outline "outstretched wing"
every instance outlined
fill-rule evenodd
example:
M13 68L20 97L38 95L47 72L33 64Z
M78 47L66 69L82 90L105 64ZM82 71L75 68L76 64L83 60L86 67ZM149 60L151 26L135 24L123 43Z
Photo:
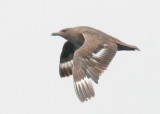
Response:
M73 56L76 49L73 43L72 43L68 41L64 44L63 48L60 58L59 72L61 77L69 76L72 75L73 61Z
M116 44L111 42L112 41L103 41L101 37L99 36L94 36L86 35L84 34L85 41L83 45L75 52L74 56L73 71L74 85L76 93L81 102L87 101L89 99L94 96L94 90L90 79L92 79L95 83L99 83L98 82L99 77L103 71L104 70L105 70L115 55L117 50L117 46Z

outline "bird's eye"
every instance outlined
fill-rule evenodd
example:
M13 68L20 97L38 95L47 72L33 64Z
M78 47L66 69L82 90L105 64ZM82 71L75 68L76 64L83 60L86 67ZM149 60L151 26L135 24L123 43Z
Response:
M66 29L65 29L60 32L66 32Z

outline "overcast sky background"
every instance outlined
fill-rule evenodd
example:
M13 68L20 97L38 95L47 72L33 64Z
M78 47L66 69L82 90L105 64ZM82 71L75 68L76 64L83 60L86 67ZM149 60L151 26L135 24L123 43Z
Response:
M79 114L159 114L160 112L159 105L160 107L160 29L160 0L78 0L1 0L0 3L0 114L70 114L74 113ZM126 43L138 46L141 50L140 52L136 51L130 52L124 51L122 52L118 52L108 68L100 78L99 84L94 84L96 96L89 101L84 103L80 102L75 94L72 77L61 79L59 75L59 57L65 40L60 37L52 37L50 33L56 32L63 28L84 25L93 27L103 31L117 38Z

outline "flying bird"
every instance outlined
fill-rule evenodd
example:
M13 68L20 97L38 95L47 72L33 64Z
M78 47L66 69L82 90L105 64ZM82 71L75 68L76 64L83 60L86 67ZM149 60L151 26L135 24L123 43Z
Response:
M52 36L60 36L67 40L64 45L63 48L60 58L59 71L61 77L67 77L71 75L73 75L74 85L75 91L77 96L81 102L82 102L86 101L92 97L94 97L95 93L93 88L92 81L94 81L97 85L98 83L99 77L102 73L108 66L112 60L115 55L117 51L121 51L123 50L130 51L139 50L136 46L130 45L123 42L99 30L90 27L84 26L77 26L79 27L67 28L63 29L58 32L54 33L52 33Z

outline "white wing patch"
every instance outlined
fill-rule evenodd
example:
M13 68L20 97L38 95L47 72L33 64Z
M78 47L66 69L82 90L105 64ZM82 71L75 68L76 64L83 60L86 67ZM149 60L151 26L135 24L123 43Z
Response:
M92 53L92 55L97 57L101 57L102 54L103 56L103 53L107 50L103 48L101 50L96 53Z
M80 80L81 81L74 82L74 85L76 93L79 99L83 102L88 100L92 97L94 96L94 92L93 87L91 81L91 80L86 77L85 78Z
M73 60L71 60L60 64L60 68L62 69L70 67L71 69L73 66Z
M92 53L93 57L98 57L98 58L102 56L103 56L104 53L106 53L107 49L106 47L109 46L107 44L103 44L104 47L100 49L97 53Z

